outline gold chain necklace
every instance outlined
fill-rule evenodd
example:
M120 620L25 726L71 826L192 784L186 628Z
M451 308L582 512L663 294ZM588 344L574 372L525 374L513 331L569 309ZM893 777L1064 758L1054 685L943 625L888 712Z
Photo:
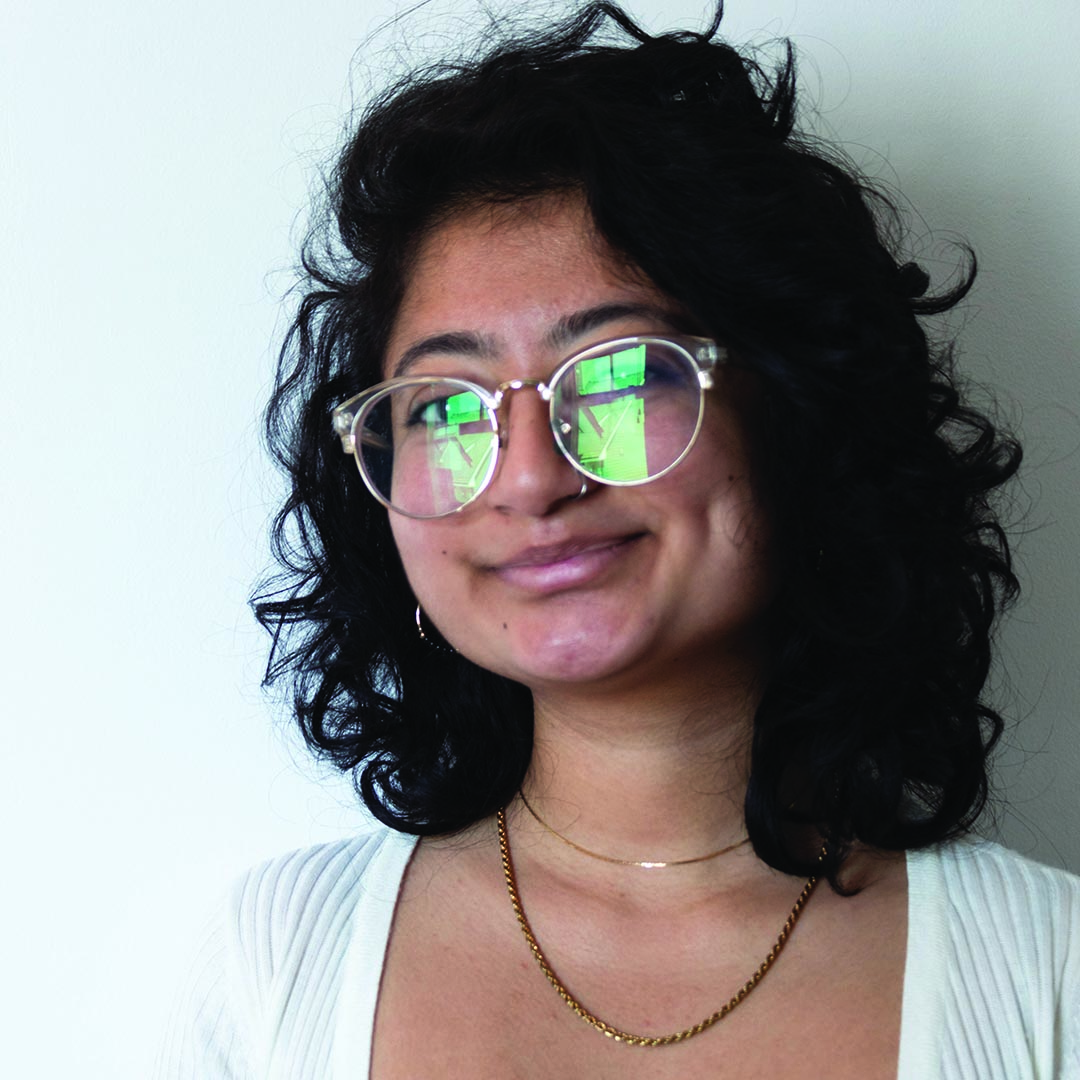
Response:
M749 842L748 836L740 841L704 855L685 859L664 861L644 860L625 860L595 852L580 845L557 831L541 818L528 801L523 791L519 791L519 797L531 816L549 833L581 854L609 863L648 869L657 869L694 864L710 860L733 851Z
M703 1032L725 1017L748 996L763 979L780 954L818 882L816 874L808 878L769 953L748 980L731 999L718 1010L695 1025L665 1036L638 1035L624 1031L602 1020L583 1006L564 985L546 958L530 926L518 893L511 856L504 807L497 812L497 821L501 859L509 897L522 932L542 972L563 1001L576 1015L613 1041L635 1046L658 1047L682 1042ZM825 859L826 849L823 845L819 857L819 864Z

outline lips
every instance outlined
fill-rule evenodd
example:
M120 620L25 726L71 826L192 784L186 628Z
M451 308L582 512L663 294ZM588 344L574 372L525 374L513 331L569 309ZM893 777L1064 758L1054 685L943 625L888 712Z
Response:
M626 554L628 550L643 534L636 534L574 539L556 544L528 547L491 566L490 570L506 583L530 592L545 593L576 587L590 583Z

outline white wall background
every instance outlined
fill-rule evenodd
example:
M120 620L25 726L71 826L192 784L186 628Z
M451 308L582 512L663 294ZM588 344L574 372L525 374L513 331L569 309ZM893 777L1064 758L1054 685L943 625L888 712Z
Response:
M11 1030L0 1041L0 1068L8 1077L145 1077L169 996L202 914L236 870L271 853L346 833L359 820L343 784L319 778L258 688L266 645L244 605L265 558L263 535L278 484L261 451L257 429L306 191L340 130L354 52L395 9L390 0L193 0L43 4L19 0L3 16L0 63L0 366L4 600L0 817L5 832L0 1010ZM898 184L918 209L929 251L953 229L975 242L984 272L961 321L970 369L999 386L1027 438L1029 457L1018 504L1026 513L1020 550L1027 597L1005 633L1007 709L1020 721L999 773L1012 802L1001 823L1008 842L1047 861L1080 870L1078 692L1080 504L1075 477L1080 457L1077 284L1080 279L1080 93L1075 58L1080 9L1073 0L729 0L728 36L741 41L791 35L803 53L803 81L829 127L868 170ZM698 0L631 2L654 28L699 22ZM453 39L454 24L429 15L375 41L374 59L427 26Z

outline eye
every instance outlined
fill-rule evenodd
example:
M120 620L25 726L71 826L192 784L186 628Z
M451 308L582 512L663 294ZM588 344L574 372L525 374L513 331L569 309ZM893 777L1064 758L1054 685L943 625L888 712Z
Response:
M426 388L420 393L414 395L405 412L405 427L438 428L457 427L483 420L485 415L485 406L476 394L470 391L462 391L452 387L437 386Z
M687 377L687 364L683 357L667 346L652 344L646 348L643 376L644 385L660 386L685 383Z
M445 426L447 421L447 396L435 400L431 400L412 406L406 418L406 426L412 427L419 426Z

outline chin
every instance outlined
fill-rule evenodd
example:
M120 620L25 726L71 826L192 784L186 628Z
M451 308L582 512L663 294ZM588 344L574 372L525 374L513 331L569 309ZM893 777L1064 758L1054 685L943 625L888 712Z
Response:
M562 630L549 622L540 627L523 624L509 627L508 647L497 656L476 657L479 664L532 688L555 683L578 684L607 679L627 669L642 666L648 651L646 645L627 626L607 627L600 623L577 623Z

